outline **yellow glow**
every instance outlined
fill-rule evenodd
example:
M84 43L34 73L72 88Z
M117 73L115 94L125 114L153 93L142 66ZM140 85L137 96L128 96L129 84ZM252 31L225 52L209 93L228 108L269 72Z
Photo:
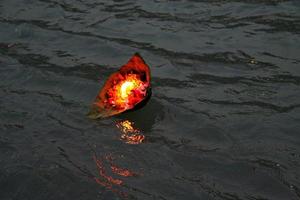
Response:
M123 133L128 134L126 133L131 133L138 132L138 130L137 130L133 127L133 123L128 120L123 121L119 122L119 124L117 126L121 129Z
M131 81L125 81L121 86L120 91L120 95L122 99L126 99L130 93L132 89L136 88L135 87L135 83Z
M143 92L145 92L143 89L145 84L142 82L136 74L129 74L125 76L124 75L124 80L117 82L113 89L113 90L110 91L113 104L118 107L122 109L128 109L133 108L133 106L143 98Z
M145 138L145 136L141 134L139 130L135 128L134 129L134 124L128 120L126 120L118 123L117 126L121 131L122 133L120 138L124 141L129 144L139 144L143 142Z

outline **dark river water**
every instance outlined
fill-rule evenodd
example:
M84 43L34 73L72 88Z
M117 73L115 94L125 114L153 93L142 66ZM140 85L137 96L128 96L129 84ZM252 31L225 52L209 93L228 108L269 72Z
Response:
M173 0L117 0L113 1L93 0L0 0L0 200L96 200L134 199L149 200L287 200L300 199L300 0ZM139 52L150 67L152 75L152 97L146 106L139 110L103 120L90 120L86 115L93 100L109 75L119 69L135 52Z

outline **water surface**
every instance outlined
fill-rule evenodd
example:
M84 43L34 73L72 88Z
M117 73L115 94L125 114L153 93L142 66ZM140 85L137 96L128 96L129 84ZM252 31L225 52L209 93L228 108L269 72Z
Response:
M185 199L266 200L300 199L300 6L299 0L215 0L211 1L123 0L114 1L84 0L0 0L0 199L6 200L15 199L29 200L104 199L181 200ZM139 52L151 68L152 74L153 95L147 105L140 110L104 120L91 120L85 117L91 103L108 76L126 62L135 52ZM128 135L143 138L131 143Z

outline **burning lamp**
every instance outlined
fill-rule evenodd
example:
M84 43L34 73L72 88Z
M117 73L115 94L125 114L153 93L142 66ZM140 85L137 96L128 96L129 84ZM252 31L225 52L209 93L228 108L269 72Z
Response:
M150 73L150 69L141 56L137 53L132 56L132 58L116 72L111 75L107 80L97 96L94 102L88 115L91 119L104 118L108 117L122 113L126 111L133 110L142 106L148 101L151 95Z

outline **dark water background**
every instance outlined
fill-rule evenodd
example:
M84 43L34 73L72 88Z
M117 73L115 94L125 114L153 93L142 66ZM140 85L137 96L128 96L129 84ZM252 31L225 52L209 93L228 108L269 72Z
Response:
M180 200L208 199L245 200L287 200L300 199L300 0L207 0L199 1L119 0L112 1L90 0L0 0L0 196L0 200L57 200L80 199L84 200L105 199ZM85 116L91 103L107 77L125 63L135 52L139 52L150 66L152 71L153 96L147 105L141 110L105 120L90 120ZM129 120L145 137L144 143L136 145L128 144L119 139L122 132L116 124ZM108 156L117 165L136 173L131 177L123 177L111 171ZM100 172L93 157L101 160L107 177ZM124 181L121 185L108 183L109 176ZM107 182L105 186L97 183L95 177Z

